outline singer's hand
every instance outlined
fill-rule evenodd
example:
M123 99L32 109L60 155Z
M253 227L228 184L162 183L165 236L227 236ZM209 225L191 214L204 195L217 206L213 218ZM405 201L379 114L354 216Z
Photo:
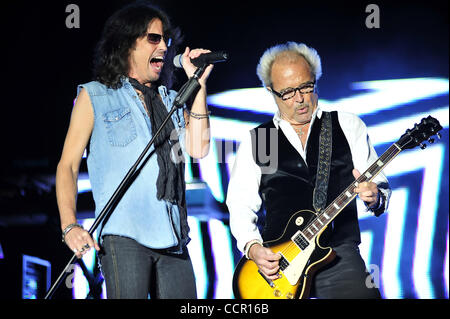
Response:
M87 231L83 229L78 227L74 227L74 228L70 230L67 234L65 238L66 245L76 254L77 258L81 258L86 253L93 247L95 250L100 251L100 247L97 242L90 235Z
M187 46L184 53L182 57L183 61L182 64L188 78L192 77L195 72L198 68L192 64L190 60L196 58L202 54L211 52L210 50L200 49L195 49L191 50ZM206 83L206 81L213 68L213 66L211 63L206 69L202 76L199 78L199 82L202 87L204 87Z

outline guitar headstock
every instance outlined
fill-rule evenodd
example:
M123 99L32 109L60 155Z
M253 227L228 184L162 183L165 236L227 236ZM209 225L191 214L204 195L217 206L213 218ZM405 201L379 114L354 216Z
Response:
M436 135L439 139L441 136L439 132L442 128L438 120L430 116L426 117L428 118L423 118L419 124L416 123L412 129L407 129L405 133L400 138L396 144L403 150L406 149L411 149L419 145L423 149L427 146L423 142L427 140L430 143L434 143L433 135Z

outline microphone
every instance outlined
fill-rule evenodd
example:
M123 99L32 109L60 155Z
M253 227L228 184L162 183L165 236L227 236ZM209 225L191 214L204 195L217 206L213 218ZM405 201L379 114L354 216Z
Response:
M193 64L198 67L200 67L204 65L214 64L214 63L227 61L228 57L228 53L221 51L217 51L219 52L214 52L206 53L202 54L196 58L192 59L191 58L192 65ZM182 68L182 54L179 54L175 56L173 60L173 64L178 68Z

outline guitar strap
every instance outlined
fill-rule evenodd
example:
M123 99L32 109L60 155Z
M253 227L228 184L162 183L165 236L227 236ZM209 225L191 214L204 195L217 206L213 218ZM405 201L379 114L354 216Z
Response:
M323 112L322 115L323 116L322 121L321 130L319 138L319 152L317 168L316 181L315 187L313 193L313 206L316 212L318 213L325 207L327 199L327 193L330 169L331 162L332 144L332 121L330 112Z

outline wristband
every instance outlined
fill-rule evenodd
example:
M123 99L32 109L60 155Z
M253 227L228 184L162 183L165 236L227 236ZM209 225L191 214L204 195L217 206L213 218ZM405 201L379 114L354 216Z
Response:
M244 254L246 258L250 260L250 258L248 254L249 254L250 249L253 245L258 244L262 246L262 242L260 240L254 239L256 240L252 240L248 243L247 244L244 250Z
M200 114L189 111L188 110L189 115L194 118L197 119L199 119L208 118L208 117L211 113L211 111L208 111L208 112L204 114Z
M65 243L65 237L69 231L73 229L74 227L78 227L82 229L84 229L83 226L77 223L73 223L71 224L70 224L63 230L62 235L62 242Z
M378 205L374 205L376 206L368 209L372 212L372 215L377 217L381 215L384 211L386 207L386 197L384 193L380 191L377 193L379 194Z

